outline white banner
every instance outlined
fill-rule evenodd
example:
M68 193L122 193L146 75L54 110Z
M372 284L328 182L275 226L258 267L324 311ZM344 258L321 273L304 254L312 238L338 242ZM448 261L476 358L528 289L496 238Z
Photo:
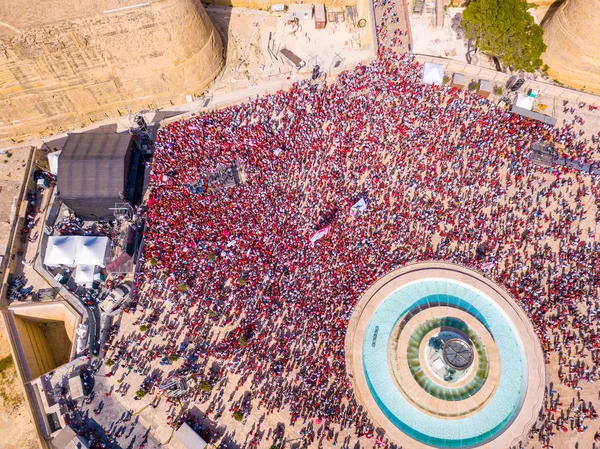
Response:
M350 214L353 218L356 218L360 216L366 209L367 205L364 199L362 197L358 202L353 205L351 209Z
M314 247L315 242L326 236L329 233L331 226L329 225L319 230L313 234L312 235L309 240L310 240L311 246Z

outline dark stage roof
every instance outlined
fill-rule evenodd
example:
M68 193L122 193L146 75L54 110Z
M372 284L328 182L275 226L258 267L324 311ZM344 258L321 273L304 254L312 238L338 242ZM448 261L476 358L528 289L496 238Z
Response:
M127 134L105 133L91 133L70 134L59 157L59 171L57 185L60 199L79 216L86 219L97 219L110 216L115 203L121 201L121 196L124 192L126 180L133 144L131 135Z

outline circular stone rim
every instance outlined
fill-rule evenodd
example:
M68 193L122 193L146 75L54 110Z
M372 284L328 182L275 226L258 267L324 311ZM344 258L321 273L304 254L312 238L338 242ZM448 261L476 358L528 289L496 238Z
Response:
M380 304L392 293L408 283L427 278L442 278L462 282L481 291L498 305L509 316L523 347L525 369L524 378L526 390L521 401L520 408L509 425L489 439L482 443L464 447L476 447L480 449L494 449L498 447L510 447L527 438L528 431L535 423L543 401L546 382L546 367L541 346L532 324L524 311L504 288L475 270L451 262L422 262L413 264L391 271L374 282L363 294L356 305L348 324L345 342L345 355L348 379L352 382L355 396L360 404L364 406L370 417L377 426L383 428L387 437L396 444L418 449L430 449L432 446L410 437L393 424L378 406L369 388L363 366L363 348L364 336L370 317Z
M458 370L465 370L471 367L473 363L474 359L474 353L472 348L463 340L459 338L452 338L446 342L442 350L442 355L445 363L452 368ZM467 350L469 358L464 365L459 366L450 361L448 357L447 348L454 349L454 348L450 346L454 343L458 343L459 345Z
M456 412L466 417L476 412L479 408L490 400L498 386L500 362L498 349L491 335L483 323L478 321L472 324L472 330L483 343L487 342L485 358L488 367L484 384L472 397L456 402L443 402L445 411L440 414L440 419L459 419ZM407 360L408 352L402 354L396 350L404 336L392 334L388 346L388 351L395 352L396 356L388 359L393 381L405 398L426 413L422 406L415 402L414 397L406 393L400 384L401 379L406 379L407 384L413 384L415 388L415 394L421 394L422 388L412 374ZM414 332L415 325L414 320L420 317L426 320L436 319L449 316L460 320L464 322L469 314L464 310L456 308L436 307L424 309L413 315L403 328L409 329L409 333ZM437 400L434 396L429 395L431 400ZM484 397L486 398L477 405L479 400ZM398 323L393 329L398 330ZM472 411L464 411L467 407ZM420 358L423 353L419 352ZM477 374L473 372L473 377Z

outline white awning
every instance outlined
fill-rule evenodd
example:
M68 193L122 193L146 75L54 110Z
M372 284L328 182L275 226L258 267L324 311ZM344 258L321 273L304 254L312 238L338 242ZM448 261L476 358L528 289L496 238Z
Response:
M106 251L108 244L108 237L99 237L79 236L76 255L75 256L75 265L94 265L104 267Z
M515 102L515 106L528 110L532 110L534 102L534 98L531 97L527 95L521 93L517 93L517 98Z
M433 363L434 368L439 371L440 370L446 367L445 366L445 365L441 358L437 358Z
M58 163L59 157L62 151L62 150L54 152L48 154L47 157L49 164L50 172L55 175L59 174L58 173Z
M438 86L442 84L443 80L444 73L444 69L442 65L426 62L423 66L422 82L425 84L434 84Z
M175 432L175 436L179 441L182 445L188 449L203 449L208 445L187 423L183 423L179 429Z
M70 267L83 265L104 267L105 257L109 241L108 237L103 236L99 237L93 236L49 236L44 263L48 266L65 265Z
M75 277L75 282L79 285L84 285L89 287L93 284L94 280L95 266L93 265L78 265L76 270Z
M77 241L76 236L49 236L44 261L44 265L53 266L61 265L74 266L75 264L75 257L77 249Z
M479 87L479 92L487 92L491 93L493 89L493 85L492 81L488 80L480 80Z

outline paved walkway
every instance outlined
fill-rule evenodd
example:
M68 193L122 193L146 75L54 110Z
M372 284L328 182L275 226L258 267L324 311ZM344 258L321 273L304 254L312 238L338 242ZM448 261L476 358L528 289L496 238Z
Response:
M468 78L475 79L484 79L493 81L500 86L505 86L511 75L506 73L500 72L487 68L462 62L447 58L419 54L415 56L420 63L431 62L443 65L447 74L451 75L456 72L465 74ZM583 102L587 105L600 105L600 96L548 83L542 80L537 80L528 74L522 74L526 81L519 91L526 92L531 89L538 91L539 95L543 95L561 100L569 101L574 103Z
M399 53L405 53L411 51L413 47L412 32L408 12L407 0L375 0L375 12L378 34L378 40L384 40L379 45L383 44ZM396 41L392 42L391 38L397 35L401 31L403 35L398 37Z
M128 449L139 448L141 443L146 439L145 449L156 449L162 447L161 443L152 435L150 428L146 428L142 423L139 416L132 411L125 408L119 400L119 396L104 376L105 372L103 365L95 376L94 398L90 404L83 404L82 409L83 413L87 413L86 424L97 429L98 433L117 435L116 442L111 447L115 449L119 448ZM94 415L94 410L99 410L98 414ZM111 392L107 397L104 392Z

